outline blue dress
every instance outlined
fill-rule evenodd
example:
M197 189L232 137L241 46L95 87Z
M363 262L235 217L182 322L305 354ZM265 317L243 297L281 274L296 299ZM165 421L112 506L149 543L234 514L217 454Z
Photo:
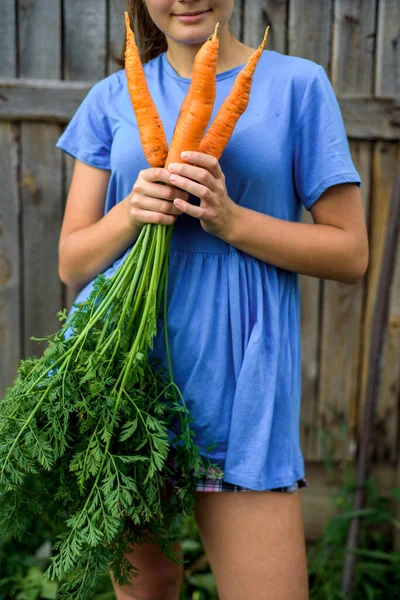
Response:
M300 445L301 373L300 306L298 274L259 260L204 232L198 220L182 214L175 223L171 247L168 296L168 328L174 378L193 417L194 438L202 453L223 468L225 481L259 491L290 485L304 476L304 462ZM303 205L308 211L329 186L347 182L360 183L360 177L353 164L339 107L330 83L322 67L311 61L265 50L255 71L248 109L240 119L220 161L230 198L242 206L286 221L301 221ZM140 170L148 167L141 148L135 117L128 94L125 71L121 70L93 86L56 145L85 163L111 172L104 213L129 194ZM190 79L179 77L163 53L145 65L146 78L163 124L169 145L182 101L188 90ZM232 87L240 66L217 75L217 93L212 119ZM166 363L163 329L161 321L152 352ZM129 250L104 272L112 276ZM92 288L92 281L79 294L77 301L85 300Z

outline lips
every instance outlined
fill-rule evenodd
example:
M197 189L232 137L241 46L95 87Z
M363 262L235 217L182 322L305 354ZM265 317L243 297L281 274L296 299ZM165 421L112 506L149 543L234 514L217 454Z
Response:
M209 11L206 10L200 10L202 11L188 12L184 13L180 13L176 16L195 16Z

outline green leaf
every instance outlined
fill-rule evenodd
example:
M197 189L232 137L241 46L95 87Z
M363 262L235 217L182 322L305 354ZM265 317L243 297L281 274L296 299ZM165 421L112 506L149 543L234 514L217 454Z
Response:
M137 428L138 422L137 418L136 418L132 421L128 422L122 427L122 431L119 437L119 441L123 442L130 438L135 432Z

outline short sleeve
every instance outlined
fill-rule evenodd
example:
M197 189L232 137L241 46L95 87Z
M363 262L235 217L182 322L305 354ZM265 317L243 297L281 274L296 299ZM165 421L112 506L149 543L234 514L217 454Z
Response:
M83 100L56 144L57 147L83 162L89 165L108 170L110 169L110 155L112 140L112 135L106 109L108 102L109 88L107 78L94 85Z
M320 65L316 65L316 69L306 85L298 117L294 157L294 175L296 188L302 202L308 211L325 190L331 186L342 183L352 183L361 184L361 180L352 160L341 111L330 82L324 70Z

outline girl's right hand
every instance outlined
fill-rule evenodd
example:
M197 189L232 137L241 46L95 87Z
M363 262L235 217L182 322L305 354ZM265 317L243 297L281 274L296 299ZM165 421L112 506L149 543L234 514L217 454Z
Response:
M126 203L128 215L131 225L135 227L141 227L147 223L156 224L171 225L182 212L173 205L173 201L176 197L187 201L189 196L187 192L171 186L170 179L170 172L164 168L148 168L139 172L138 177L133 187L130 195L125 198L124 202Z

